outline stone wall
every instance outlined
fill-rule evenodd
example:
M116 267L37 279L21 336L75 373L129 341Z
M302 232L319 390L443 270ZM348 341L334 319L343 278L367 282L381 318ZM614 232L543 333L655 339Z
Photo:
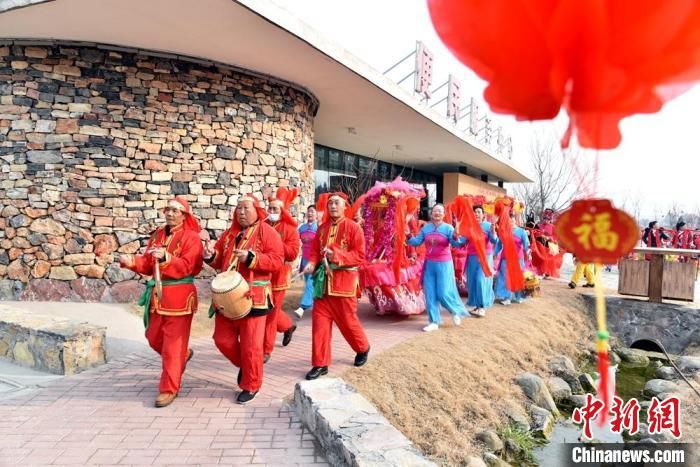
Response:
M318 105L314 97L291 85L228 68L202 65L192 61L90 47L66 45L27 46L12 44L0 47L0 299L40 299L119 301L133 300L138 291L135 275L119 269L115 257L120 253L136 253L160 221L160 210L174 194L185 195L205 228L216 234L228 226L230 208L241 194L252 193L262 197L277 185L301 187L300 204L307 204L313 200L313 115Z

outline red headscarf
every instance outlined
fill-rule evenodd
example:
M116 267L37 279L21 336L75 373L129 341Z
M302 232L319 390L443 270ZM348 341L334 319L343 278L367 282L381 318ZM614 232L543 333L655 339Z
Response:
M330 219L330 215L328 209L328 203L332 198L337 197L341 198L345 203L346 208L345 212L345 216L351 213L352 207L350 203L349 198L345 193L339 192L331 192L320 195L319 200L317 205L319 209L323 211L322 219L321 223L325 223Z
M279 187L274 197L267 198L270 205L277 204L281 209L281 221L290 225L296 228L298 224L297 222L289 212L289 208L297 197L299 192L298 188L288 189L284 187Z
M184 215L184 219L183 226L184 230L191 230L197 233L201 232L201 228L196 218L192 212L188 202L184 197L178 195L168 202L168 203L164 209L164 211L169 208L179 209Z
M266 210L262 206L260 202L257 198L252 195L242 195L238 200L238 204L245 202L252 202L255 209L258 215L258 222L263 222L267 218L268 214ZM231 230L234 235L238 234L242 229L235 214L235 208L232 223Z

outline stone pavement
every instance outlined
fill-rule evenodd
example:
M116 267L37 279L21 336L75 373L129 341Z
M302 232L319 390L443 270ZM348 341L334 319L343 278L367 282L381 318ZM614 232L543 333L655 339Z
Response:
M201 338L191 342L195 355L188 365L180 395L171 406L159 409L153 407L160 371L159 358L150 349L118 358L101 367L78 375L62 378L42 389L21 392L17 396L0 401L0 466L33 465L328 465L313 436L306 430L289 405L295 384L310 367L311 317L308 312L302 320L291 344L283 349L280 336L271 360L265 367L263 390L249 406L235 404L237 371L216 349L211 338ZM380 351L419 333L426 320L425 314L407 319L391 316L377 317L364 299L359 311L372 345L370 359ZM354 354L336 328L334 332L332 375L337 375L352 365Z

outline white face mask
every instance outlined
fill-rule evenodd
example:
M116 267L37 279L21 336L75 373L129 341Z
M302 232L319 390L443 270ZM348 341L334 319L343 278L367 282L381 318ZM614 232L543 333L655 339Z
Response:
M272 222L276 222L279 221L280 217L280 214L278 213L271 213L268 215L268 219Z

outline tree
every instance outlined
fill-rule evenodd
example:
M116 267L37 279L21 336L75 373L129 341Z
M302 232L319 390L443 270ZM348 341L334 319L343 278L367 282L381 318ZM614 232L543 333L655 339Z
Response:
M579 168L577 159L579 155L577 151L563 151L556 140L552 137L546 137L541 135L533 139L530 150L530 164L532 171L533 183L515 185L515 193L518 198L523 201L529 214L540 217L545 209L550 208L556 212L564 209L569 206L574 199L582 197L586 192L592 179L592 171Z

